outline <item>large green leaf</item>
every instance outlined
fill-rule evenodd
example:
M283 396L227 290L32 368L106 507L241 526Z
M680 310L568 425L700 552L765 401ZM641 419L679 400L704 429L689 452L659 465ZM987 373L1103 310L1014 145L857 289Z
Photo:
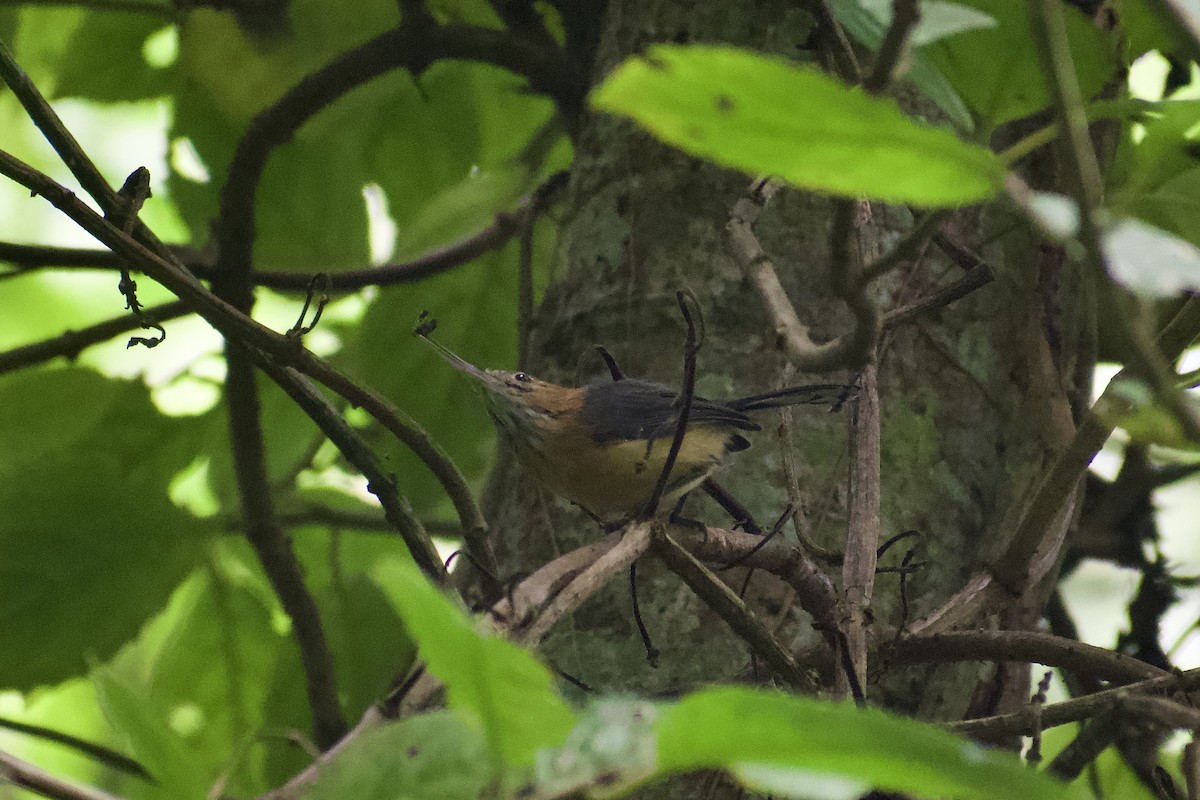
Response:
M923 798L955 797L959 800L1059 800L1076 795L1050 777L1026 767L1012 754L989 750L930 725L874 710L743 688L719 688L698 692L663 710L656 725L660 771L668 773L708 768L727 769L752 788L779 796L802 798L852 798L873 787Z
M1035 113L1049 106L1049 97L1031 31L1026 3L1010 0L957 0L963 5L974 8L994 18L999 24L995 27L967 31L935 42L920 50L951 83L985 129ZM1068 35L1073 60L1084 96L1089 99L1109 82L1116 70L1113 38L1097 28L1076 9L1066 7Z
M77 97L104 102L127 102L160 96L167 93L171 87L174 72L156 68L147 63L143 51L147 38L169 25L165 18L152 14L118 14L102 11L89 11L73 36L60 68L56 94L61 97Z
M481 796L490 774L482 739L477 730L472 728L451 712L442 711L410 718L395 724L367 731L340 752L303 796L307 800L472 800Z
M193 756L183 739L170 728L165 711L150 700L144 687L138 686L106 669L100 669L92 676L101 707L108 722L124 741L135 759L145 767L154 779L154 784L141 796L175 800L202 800L206 797L214 779Z
M631 117L665 141L725 166L777 176L797 186L825 193L928 206L959 206L988 199L1000 189L1004 170L992 152L961 140L951 132L927 126L905 115L891 99L873 97L845 85L815 69L729 47L709 46L683 47L662 45L651 48L647 56L627 60L594 91L591 102L598 108Z
M480 727L495 768L503 766L530 767L539 748L561 745L574 724L576 717L556 691L551 673L527 652L505 640L478 632L471 620L430 583L411 562L392 561L375 572L381 585L386 586L428 669L445 684L450 705Z
M104 379L84 369L16 373L0 383L0 506L0 654L0 685L23 689L60 680L83 671L89 659L108 657L155 613L195 563L205 543L200 522L171 503L167 487L195 449L193 420L164 418L152 405L144 385Z

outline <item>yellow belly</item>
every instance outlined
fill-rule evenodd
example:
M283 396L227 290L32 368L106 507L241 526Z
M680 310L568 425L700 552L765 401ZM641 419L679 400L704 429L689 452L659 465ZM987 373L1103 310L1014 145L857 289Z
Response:
M671 444L671 437L637 441L623 441L598 447L589 437L556 435L543 446L540 454L523 453L522 460L538 481L548 490L582 506L597 516L609 518L635 514L644 509L659 478ZM698 485L721 465L725 458L728 433L718 428L702 426L688 430L659 508L666 508L686 492Z

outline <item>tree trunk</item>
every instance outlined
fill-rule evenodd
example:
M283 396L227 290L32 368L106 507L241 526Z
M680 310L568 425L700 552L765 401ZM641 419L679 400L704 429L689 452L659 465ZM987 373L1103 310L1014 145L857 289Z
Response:
M1017 232L981 248L990 230L1011 224L987 208L957 211L942 229L983 256L995 271L995 281L952 305L885 332L878 349L882 418L882 512L885 537L915 528L919 570L908 578L908 623L939 606L995 555L1015 524L1014 508L1074 431L1073 410L1088 371L1081 281L1076 268ZM591 113L581 130L559 244L559 273L536 316L529 369L540 377L575 384L608 378L591 346L605 344L628 374L680 385L684 328L673 296L688 287L702 303L707 333L699 358L697 393L716 400L764 391L783 383L787 361L760 298L725 246L723 235L731 207L746 191L751 177L712 166L662 144L622 120ZM642 616L663 657L657 669L648 666L631 611L627 581L616 581L552 631L542 650L558 667L597 689L676 694L713 681L771 681L742 641L657 560L647 556L638 567ZM789 440L780 439L777 412L764 413L754 446L718 477L767 526L786 506L782 448L791 448L797 459L808 535L835 551L845 536L848 414L800 408ZM594 68L597 79L653 42L726 43L803 58L814 20L794 2L611 0ZM817 337L832 338L850 327L849 312L829 291L831 200L788 189L771 200L755 229L801 317ZM526 572L602 534L595 523L505 467L495 476L492 512L501 564L510 573ZM1028 692L1018 680L1015 691L994 670L971 664L901 670L870 662L870 702L935 719L961 718L974 697L981 708ZM923 258L880 282L873 297L882 309L912 303L959 276L960 270L931 246ZM788 647L821 641L779 580L757 573L747 598ZM859 234L864 257L887 249L913 222L909 210L873 204ZM878 631L901 624L899 577L882 573L876 582L873 616ZM1041 598L1019 598L1007 609L994 609L1005 625L1032 626L1039 616ZM707 498L691 499L687 515L729 526ZM817 375L793 374L786 383L853 381L852 370ZM883 560L894 567L912 539ZM736 591L746 573L722 573ZM995 626L1000 619L979 619L976 627Z

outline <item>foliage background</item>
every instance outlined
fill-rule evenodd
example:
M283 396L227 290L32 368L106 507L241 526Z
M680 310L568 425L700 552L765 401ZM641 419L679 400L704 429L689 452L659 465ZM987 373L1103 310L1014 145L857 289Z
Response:
M169 322L162 347L125 349L122 338L84 351L75 362L4 375L0 390L0 626L0 713L131 751L158 777L159 786L146 785L48 743L0 731L0 747L56 771L136 797L201 796L220 775L230 795L253 795L292 776L309 758L286 735L310 729L299 658L274 593L235 528L237 500L221 386L220 337L196 318ZM209 8L124 13L80 7L0 6L0 34L115 187L137 166L149 166L153 190L141 217L162 238L204 251L217 207L217 190L245 125L304 74L400 21L395 3L357 2L351 15L338 2L295 0L285 17L242 18ZM336 273L413 258L491 224L571 159L571 145L552 121L552 105L507 71L463 62L436 62L416 80L395 71L332 105L271 157L260 191L256 262L264 271ZM467 385L409 335L423 308L439 317L439 340L481 365L510 366L517 357L519 247L515 240L467 265L418 283L360 292L334 303L306 344L404 408L444 446L479 491L492 458L492 434ZM261 382L271 471L308 584L329 624L346 715L356 720L412 657L413 646L400 622L398 588L383 577L407 560L400 540L387 535L364 486L281 391ZM122 314L124 303L111 272L53 270L3 276L0 348L11 349ZM1087 641L1111 647L1137 575L1091 561L1069 577L1067 601ZM54 210L7 183L0 187L0 240L55 247L95 245ZM408 452L363 420L362 428L422 520L452 525L452 509L431 477ZM1167 165L1158 183L1129 194L1143 215L1194 242L1199 235L1188 196L1197 172ZM1173 563L1200 564L1194 480L1158 493L1163 552ZM68 185L74 185L10 93L0 94L0 146ZM1194 667L1200 596L1189 590L1164 620L1163 640L1180 667ZM536 225L531 265L536 298L556 275L553 214ZM300 313L297 294L261 291L254 316L281 331ZM501 26L487 4L451 0L430 6L441 20ZM150 306L171 298L150 281L141 281L140 298ZM1152 56L1139 70L1162 69Z

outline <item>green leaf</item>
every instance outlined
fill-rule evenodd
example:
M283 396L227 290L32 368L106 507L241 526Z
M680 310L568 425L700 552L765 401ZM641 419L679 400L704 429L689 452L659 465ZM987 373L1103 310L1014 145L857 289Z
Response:
M171 503L167 486L196 448L193 420L165 418L154 408L142 384L109 380L83 369L16 373L0 383L0 506L0 655L0 685L25 689L82 673L90 659L106 659L153 615L199 559L205 540L200 522Z
M799 798L850 798L871 787L926 798L954 797L960 800L1058 800L1072 796L1065 786L1029 768L1009 753L990 751L929 724L893 716L876 710L742 688L717 688L692 694L676 705L665 708L657 724L660 771L682 772L705 768L726 768L754 790Z
M100 11L88 11L80 28L75 31L60 67L60 78L55 90L57 97L77 97L103 102L128 102L157 97L167 93L171 88L173 73L149 66L142 52L147 38L167 26L166 19L152 14L118 14Z
M143 690L135 687L106 669L99 669L92 677L102 710L110 725L127 743L133 757L147 769L155 781L153 796L178 800L204 800L214 778L202 770L187 745L171 728L163 712Z
M999 23L997 27L972 30L936 42L920 49L951 83L985 129L1030 115L1048 107L1049 99L1031 31L1026 4L1009 0L957 0L962 4L989 15ZM1065 8L1071 53L1085 99L1092 97L1106 85L1117 69L1112 37L1099 29L1074 8Z
M668 143L727 167L775 175L799 187L825 193L934 207L963 205L989 199L999 190L1004 172L993 152L962 141L950 132L921 124L905 115L891 99L872 97L846 86L819 71L737 49L715 46L682 47L661 45L651 48L647 56L626 60L591 95L595 107L631 117Z
M552 674L527 652L505 640L477 632L472 621L427 580L413 563L394 561L375 572L380 585L386 586L409 632L418 643L421 656L430 672L445 683L450 706L466 715L481 728L495 768L502 762L517 767L533 765L536 750L561 744L576 721L573 713L555 690Z
M478 733L451 712L443 711L409 718L398 723L366 731L337 754L302 797L306 800L464 800L479 798L490 777L482 739Z
M1170 101L1161 103L1154 112L1146 115L1141 126L1141 135L1135 142L1131 137L1123 142L1119 152L1112 203L1117 208L1135 207L1140 196L1153 191L1188 171L1200 167L1200 101Z
M654 725L659 713L659 707L645 700L609 698L590 704L560 749L539 751L535 770L533 788L536 797L566 797L590 788L601 788L607 793L614 793L643 783L654 775L657 764L657 749Z

